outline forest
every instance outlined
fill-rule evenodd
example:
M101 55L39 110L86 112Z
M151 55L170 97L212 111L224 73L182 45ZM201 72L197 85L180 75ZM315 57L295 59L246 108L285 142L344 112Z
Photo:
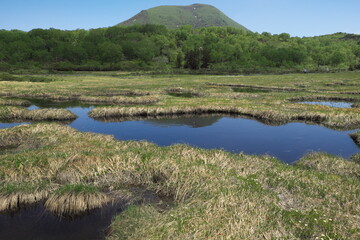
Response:
M229 27L213 27L194 29L190 26L184 26L174 30L170 30L160 25L138 25L129 27L116 26L112 27L86 30L79 29L70 31L54 29L34 29L28 32L17 30L0 30L0 71L15 71L21 69L27 69L31 71L47 70L54 71L93 71L130 70L183 71L192 70L216 73L281 73L302 71L305 67L308 71L316 72L360 69L360 35L341 33L315 37L292 37L288 34L253 33Z

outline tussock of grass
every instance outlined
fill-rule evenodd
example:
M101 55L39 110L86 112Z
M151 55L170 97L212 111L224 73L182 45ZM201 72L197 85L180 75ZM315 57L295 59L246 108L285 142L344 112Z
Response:
M254 156L230 154L219 150L204 150L182 145L175 145L168 147L159 147L146 142L116 141L109 136L78 132L68 127L56 124L37 124L14 128L34 138L52 138L52 144L47 147L31 151L0 155L0 175L2 180L9 183L20 182L40 183L46 180L53 182L61 171L74 170L79 178L69 179L66 184L58 182L55 186L58 190L52 191L47 201L48 208L57 213L72 214L82 211L86 211L107 201L104 195L97 189L115 189L137 186L148 189L173 199L174 203L172 208L160 211L156 206L141 206L128 209L112 224L112 235L108 239L115 239L120 236L125 239L184 239L193 238L198 239L217 238L242 239L313 239L323 234L335 239L355 239L359 231L360 181L349 175L345 165L336 170L338 164L331 164L331 174L327 174L314 168L288 166L268 156ZM0 130L0 136L8 134L15 129Z
M0 181L1 185L0 190L0 212L16 210L23 206L32 204L41 201L47 197L47 191L39 189L37 186L30 185L25 183L21 184L17 183L17 184L11 183L13 184L5 183Z
M120 96L134 96L132 97L139 96L146 96L150 95L150 92L137 90L127 90L122 91L116 91L112 92L108 91L100 93L92 94L90 95L93 96L105 96L109 97Z
M166 93L172 96L183 97L199 97L204 96L204 94L199 92L199 91L192 89L188 89L180 87L173 87L165 90Z
M353 162L345 160L339 157L332 156L328 154L324 153L310 153L305 156L298 161L296 165L304 168L311 169L321 172L340 175L344 176L355 177L360 178L360 165L356 164Z
M76 99L82 103L97 103L115 105L137 105L152 104L157 103L160 99L157 97L138 97L134 98L124 97L98 97L82 96Z
M252 85L240 84L225 84L211 83L207 83L208 85L213 86L226 86L231 87L236 89L241 88L243 88L249 90L255 89L260 90L278 91L283 92L288 92L303 91L303 89L292 88L286 87L265 86Z
M46 209L50 211L59 215L66 215L73 216L93 209L102 207L105 203L109 202L109 198L104 194L94 187L85 185L77 184L79 185L66 185L62 187L56 191L46 200L45 205Z
M77 116L71 112L67 110L63 109L42 109L30 110L22 108L16 107L12 107L8 106L2 107L0 105L0 120L11 121L64 121L73 120L77 118Z
M14 106L18 106L27 107L31 106L31 102L30 102L26 100L22 100L6 99L0 99L0 105Z
M360 147L360 131L352 134L350 134L350 136L359 147Z
M253 108L218 106L210 107L212 106L203 106L201 107L139 107L135 108L105 107L94 108L89 112L89 116L95 119L117 119L121 118L144 117L171 116L175 116L193 114L233 114L243 116L252 117L270 123L284 123L292 121L307 121L315 123L320 123L326 126L336 128L348 128L360 126L360 119L358 114L339 114L323 113L301 112L291 112L267 110L258 110Z

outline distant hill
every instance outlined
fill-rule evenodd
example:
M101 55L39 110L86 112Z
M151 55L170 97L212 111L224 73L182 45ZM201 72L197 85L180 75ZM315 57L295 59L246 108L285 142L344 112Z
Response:
M195 28L218 26L218 27L227 26L233 27L249 31L248 29L226 16L223 12L212 6L203 4L195 4L187 6L161 6L142 11L133 17L117 25L129 26L132 25L141 24L139 25L148 24L164 25L170 29L174 29L184 25L191 25Z

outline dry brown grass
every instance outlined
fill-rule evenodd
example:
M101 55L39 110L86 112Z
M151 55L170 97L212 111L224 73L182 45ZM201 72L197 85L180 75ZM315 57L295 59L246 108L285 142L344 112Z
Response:
M161 98L153 96L139 97L134 98L128 97L117 97L119 96L113 97L98 97L84 96L80 96L77 100L83 103L95 104L94 103L100 104L121 105L141 105L154 104L161 100L159 99Z
M6 106L8 107L0 107L0 120L11 121L64 121L73 120L77 118L77 116L71 112L67 110L63 109L42 109L30 110L18 107L12 107Z
M101 207L108 202L109 202L109 198L105 194L101 193L81 193L77 194L71 193L59 194L55 194L51 195L45 202L45 206L47 210L54 213L58 215L62 215L71 216L78 215L93 209Z
M42 191L40 192L28 193L22 192L18 192L6 194L0 194L0 212L17 210L23 206L30 205L34 203L39 202L46 198L47 197L47 193L46 191Z

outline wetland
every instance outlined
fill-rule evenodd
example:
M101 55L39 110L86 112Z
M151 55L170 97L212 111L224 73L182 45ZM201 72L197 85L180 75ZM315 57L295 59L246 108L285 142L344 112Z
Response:
M222 235L232 238L253 238L296 239L313 239L325 236L332 239L356 239L359 231L360 184L359 147L360 109L356 107L360 99L354 88L360 79L359 72L319 74L256 75L250 76L174 75L135 74L118 72L75 72L71 74L59 74L38 76L45 81L21 82L2 81L0 95L0 227L0 235L10 239L24 239L17 226L25 226L27 235L35 239L82 239L88 239L89 233L97 239L107 239L188 238L215 238ZM299 104L298 101L335 101L335 99L353 104L351 108L313 104ZM142 189L158 200L146 202L147 194L138 194L133 188ZM119 199L123 199L122 205L113 204ZM163 206L164 199L170 203ZM37 221L30 220L34 215ZM67 231L69 235L60 235Z

